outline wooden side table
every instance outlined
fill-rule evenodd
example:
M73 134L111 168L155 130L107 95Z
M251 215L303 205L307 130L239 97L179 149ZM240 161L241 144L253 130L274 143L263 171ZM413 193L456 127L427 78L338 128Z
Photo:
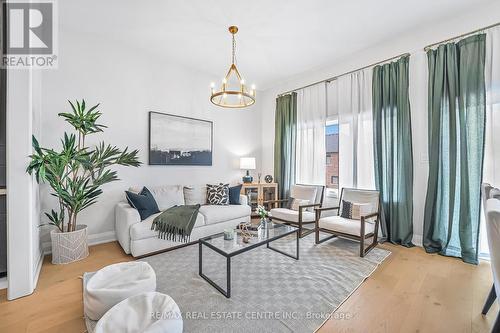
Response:
M241 194L248 197L249 204L252 209L252 217L258 216L255 211L258 205L264 205L267 201L274 200L278 199L278 183L243 183L242 185Z

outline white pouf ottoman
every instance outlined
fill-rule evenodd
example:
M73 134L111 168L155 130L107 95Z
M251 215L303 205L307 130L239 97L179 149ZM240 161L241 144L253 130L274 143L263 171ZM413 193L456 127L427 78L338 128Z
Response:
M95 333L114 333L118 332L123 333L182 333L183 329L183 322L180 310L176 303L170 296L156 292L149 292L127 298L109 310L98 322L95 328Z
M87 317L92 320L98 320L112 307L126 298L146 292L151 292L156 290L156 276L152 267L147 262L125 262L107 266L93 274L84 286L84 312Z

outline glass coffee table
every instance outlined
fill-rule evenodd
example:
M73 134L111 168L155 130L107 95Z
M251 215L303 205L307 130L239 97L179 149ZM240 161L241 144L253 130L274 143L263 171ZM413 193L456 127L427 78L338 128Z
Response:
M236 232L233 240L224 240L224 235L221 233L199 239L199 275L225 296L230 299L231 293L231 258L239 254L246 252L263 245L272 250L297 260L299 259L299 229L288 225L272 223L268 223L266 227L259 230L258 234L254 234L249 243L244 243L241 234ZM220 254L226 258L226 291L203 273L203 245ZM295 255L290 254L277 249L270 246L270 243L281 238L294 234L296 235L296 251Z

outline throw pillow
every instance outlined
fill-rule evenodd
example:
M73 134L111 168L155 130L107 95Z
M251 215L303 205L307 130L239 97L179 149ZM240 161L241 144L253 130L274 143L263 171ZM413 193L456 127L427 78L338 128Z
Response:
M229 187L229 203L233 205L240 205L240 196L242 185L240 185L242 184L231 187Z
M213 205L229 205L229 184L224 184L220 183L219 185L213 185L207 184L207 203Z
M348 201L342 200L342 206L341 213L341 217L349 219L352 219L352 203Z
M140 216L141 220L143 220L152 215L160 211L156 202L153 196L149 190L144 186L140 193L136 193L129 191L125 191L126 197L129 204L138 211Z
M371 213L371 204L363 203L355 203L343 200L342 201L341 217L349 219L357 220L361 220L361 216L367 215Z
M183 190L184 194L185 204L188 205L195 205L197 204L204 205L208 202L206 197L207 193L207 189L205 185L197 185L195 186L185 186Z
M293 211L297 211L299 210L299 206L306 205L307 205L311 202L309 200L299 199L294 199L293 201L290 209L295 210Z
M352 203L352 219L359 220L361 219L361 216L369 215L371 212L371 204L365 203Z

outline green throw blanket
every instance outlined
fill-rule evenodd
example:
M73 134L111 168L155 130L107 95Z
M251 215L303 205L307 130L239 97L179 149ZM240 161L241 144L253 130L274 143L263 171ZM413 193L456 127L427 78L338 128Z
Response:
M164 239L175 241L189 242L191 232L195 224L200 206L199 204L195 205L174 206L166 210L154 219L151 229L159 232L158 237Z

